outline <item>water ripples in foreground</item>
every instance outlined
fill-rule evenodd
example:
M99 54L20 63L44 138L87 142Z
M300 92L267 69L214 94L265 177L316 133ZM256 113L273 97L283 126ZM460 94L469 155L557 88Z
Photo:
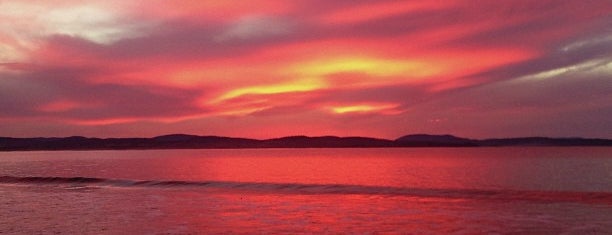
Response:
M114 179L83 177L26 177L0 176L0 183L5 184L50 185L67 185L80 187L87 186L124 187L159 188L195 188L251 191L265 193L308 194L351 194L422 197L449 198L495 200L517 200L584 203L612 204L612 193L606 192L584 192L550 191L499 190L485 189L451 189L417 188L337 184L313 184L291 183L249 182L214 181L186 181L164 180L142 180Z

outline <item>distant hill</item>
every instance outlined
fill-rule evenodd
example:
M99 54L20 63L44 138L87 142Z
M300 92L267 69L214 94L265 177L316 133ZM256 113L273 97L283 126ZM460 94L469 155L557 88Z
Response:
M274 148L278 147L301 148L310 148L333 147L391 147L395 144L391 140L362 137L346 137L326 136L318 137L296 136L292 136L290 137L286 137L264 140L262 141L263 147L267 147Z
M574 138L559 138L537 137L524 137L522 138L513 138L491 139L480 140L478 145L485 146L612 146L612 140L608 139L596 139Z
M90 138L79 136L66 137L34 138L22 138L0 137L0 151L56 150L95 150L114 149L118 150L127 149L180 149L223 148L349 148L396 147L468 147L491 146L612 146L612 140L608 139L562 138L533 137L490 139L479 140L463 138L450 135L437 135L419 134L407 135L394 140L363 137L348 137L326 136L315 137L301 136L293 136L263 140L214 136L203 136L180 134L173 134L147 138Z
M439 135L417 134L407 135L399 138L395 140L395 144L396 143L403 146L467 146L478 146L478 141L470 139L462 138L451 135Z

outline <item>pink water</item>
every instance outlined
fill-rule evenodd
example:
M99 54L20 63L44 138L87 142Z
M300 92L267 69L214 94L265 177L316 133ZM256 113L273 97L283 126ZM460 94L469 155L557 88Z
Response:
M143 234L278 233L456 233L460 234L487 233L612 233L612 148L433 148L323 149L179 150L117 151L0 152L0 233L15 234L49 233L86 234Z

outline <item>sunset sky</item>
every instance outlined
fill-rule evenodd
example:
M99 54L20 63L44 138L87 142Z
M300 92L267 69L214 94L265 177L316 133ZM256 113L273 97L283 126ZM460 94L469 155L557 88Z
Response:
M257 0L243 1L197 0L192 1L134 0L0 0L0 136L26 137L43 136L146 137L174 133L262 138L296 135L366 136L392 138L411 133L450 134L473 138L529 136L572 136L612 138L612 2L608 0L507 0L485 1L463 0L431 1L345 0Z

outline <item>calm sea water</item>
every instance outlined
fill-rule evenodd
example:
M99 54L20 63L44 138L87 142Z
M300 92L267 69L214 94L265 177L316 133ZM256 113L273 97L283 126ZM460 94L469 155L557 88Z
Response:
M222 233L402 233L426 234L435 233L479 234L483 233L588 234L612 234L612 148L573 148L530 147L526 148L444 148L302 149L96 151L18 152L0 152L0 234L199 234Z

